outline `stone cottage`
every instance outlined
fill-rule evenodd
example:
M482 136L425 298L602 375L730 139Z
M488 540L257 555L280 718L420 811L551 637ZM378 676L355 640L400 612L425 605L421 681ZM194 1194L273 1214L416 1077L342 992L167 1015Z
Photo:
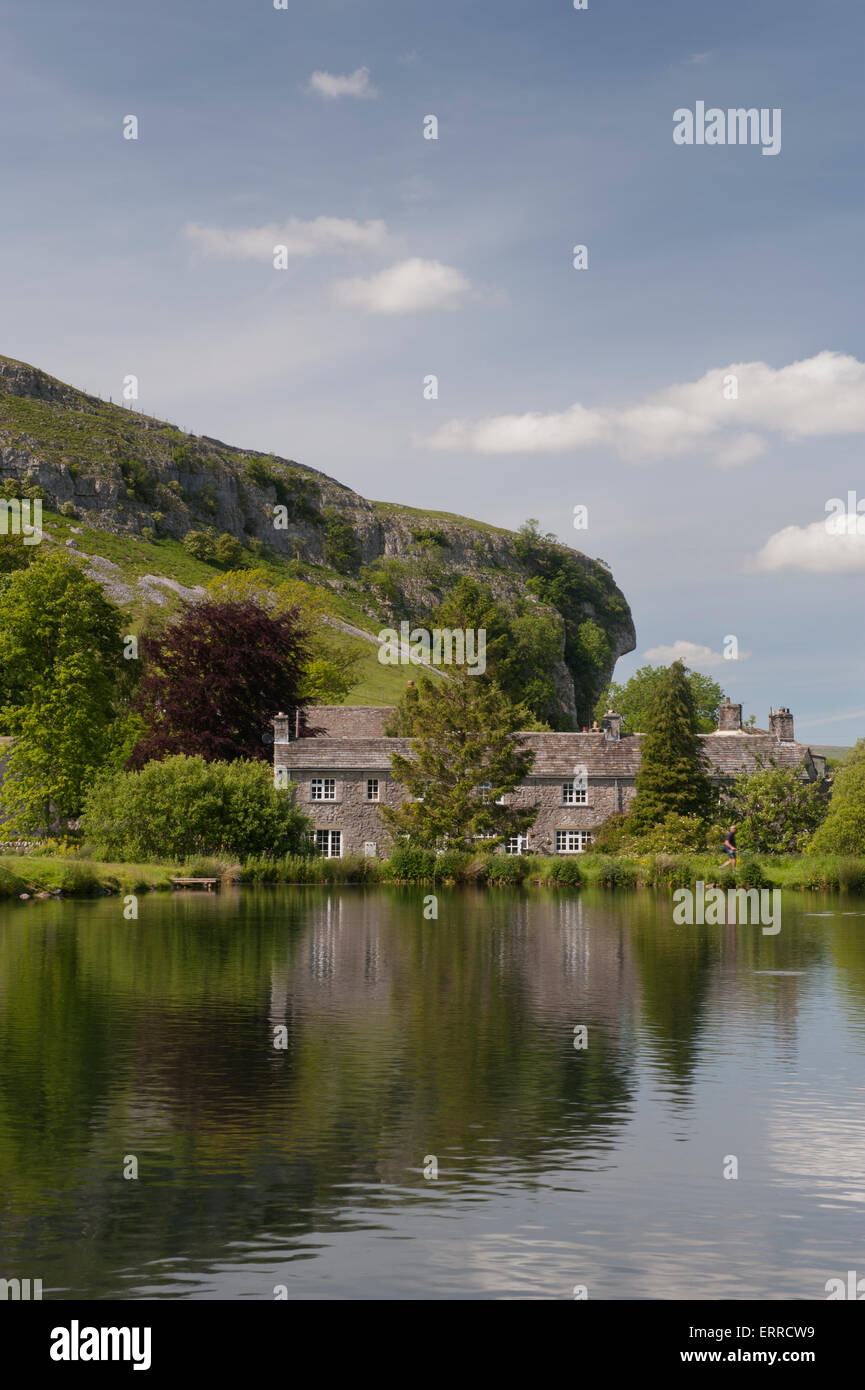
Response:
M316 706L274 719L274 766L277 785L296 785L297 806L314 821L317 850L330 858L352 853L384 857L391 842L378 811L383 804L398 805L408 793L391 775L390 755L411 751L408 739L387 737L383 730L395 711L390 707ZM538 807L535 823L525 836L513 836L503 848L510 853L576 854L584 851L596 829L613 814L627 811L633 799L644 734L623 734L621 716L609 711L598 728L589 732L526 732L515 735L536 755L531 771L509 799L516 805ZM795 739L792 713L785 707L769 713L769 730L742 726L742 705L727 702L720 707L718 730L702 737L709 773L719 785L756 770L761 760L786 768L799 768L804 781L823 782L826 760Z

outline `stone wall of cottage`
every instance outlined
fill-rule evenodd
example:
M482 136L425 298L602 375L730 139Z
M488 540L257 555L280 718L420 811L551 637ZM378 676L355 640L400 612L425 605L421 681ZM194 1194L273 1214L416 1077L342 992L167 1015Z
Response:
M317 830L338 830L342 832L342 854L364 854L366 844L375 845L375 850L369 853L384 859L390 852L392 841L379 813L379 805L398 805L407 798L406 790L386 772L372 769L367 776L379 779L379 803L369 801L366 796L367 774L317 768L313 771L292 770L291 783L296 788L295 795L297 808L310 818ZM312 801L311 786L313 778L333 778L335 782L335 801Z
M585 804L572 804L563 800L563 784L567 782L567 774L557 777L529 778L527 782L520 785L508 799L509 804L537 807L537 815L528 837L528 848L542 854L555 854L556 830L570 830L595 831L612 815L628 809L636 793L633 781L600 777L588 779Z
M406 798L406 790L386 772L374 769L367 773L317 767L314 771L292 768L290 781L294 785L297 807L321 830L339 830L342 834L342 854L364 854L366 845L375 845L375 857L384 858L390 852L392 841L379 813L380 805L400 805ZM634 785L619 779L588 779L586 804L569 804L563 800L564 777L531 778L508 797L508 804L537 807L537 817L529 834L528 848L542 854L555 854L556 830L594 831L612 815L628 809L635 794ZM335 799L331 801L312 800L312 780L331 777L335 782ZM368 776L378 779L379 802L368 801L366 794Z

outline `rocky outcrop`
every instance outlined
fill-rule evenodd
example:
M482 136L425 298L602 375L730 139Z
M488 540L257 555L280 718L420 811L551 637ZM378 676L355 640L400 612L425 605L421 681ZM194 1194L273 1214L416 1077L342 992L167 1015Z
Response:
M266 547L270 555L329 570L318 582L350 586L371 617L385 624L405 615L423 623L460 575L473 575L509 607L527 598L528 571L515 552L513 533L459 517L371 502L327 475L286 458L236 448L212 437L187 435L167 423L79 391L26 364L0 357L0 479L41 488L47 509L66 512L88 525L118 534L148 533L181 539L192 529L233 535L251 549ZM587 598L582 610L603 628L611 651L607 669L598 669L592 682L602 689L619 656L632 649L636 640L627 604L605 567L564 547L556 547L582 565L602 603ZM576 720L574 673L566 660L564 623L561 657L554 670L560 715L567 723ZM159 577L149 576L151 599L159 601Z

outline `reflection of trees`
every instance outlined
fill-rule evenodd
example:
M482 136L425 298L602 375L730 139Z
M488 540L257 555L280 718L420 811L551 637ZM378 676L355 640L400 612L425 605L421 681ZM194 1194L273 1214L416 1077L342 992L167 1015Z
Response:
M736 989L737 1007L766 1012L766 990L746 983L754 969L807 969L825 950L822 935L784 931L769 939L756 927L674 927L665 894L439 891L439 920L423 919L421 890L308 889L247 890L213 897L142 897L138 921L125 922L118 901L6 908L0 940L0 1207L10 1257L43 1279L99 1295L117 1289L122 1267L137 1283L148 1260L224 1258L225 1246L273 1231L280 1239L367 1221L378 1202L427 1202L449 1182L479 1196L499 1181L530 1182L553 1166L588 1167L617 1140L632 1100L636 1032L673 1090L685 1091L696 1067L707 1008L722 1009L724 988ZM865 996L865 936L856 928L830 937L856 1004ZM776 1029L794 1029L799 979L780 990ZM434 1189L420 1174L425 1154L437 1154L441 1179ZM122 1156L139 1156L140 1181L122 1180ZM588 1051L573 1050L573 1027L589 1028ZM287 1050L273 1049L273 1028L287 1027Z
M629 1097L629 1063L610 1018L594 1018L584 997L575 1015L566 995L556 1002L554 1026L536 989L539 970L552 982L567 933L548 933L517 895L440 894L440 920L423 921L418 893L310 890L246 892L235 899L143 898L139 921L121 922L118 903L46 905L45 915L17 913L0 938L0 977L5 983L0 1021L0 1176L13 1256L38 1262L41 1277L97 1295L117 1286L110 1270L182 1254L204 1259L264 1229L303 1232L339 1221L344 1183L399 1183L404 1200L428 1201L430 1190L419 1173L425 1153L438 1154L441 1179L483 1184L497 1162L539 1171L552 1145L589 1155L619 1120ZM592 1041L585 1054L573 1050L573 1022L589 1024ZM139 1182L122 1180L122 1157L130 1152L140 1159ZM288 1049L273 1049L273 1027L286 1024Z

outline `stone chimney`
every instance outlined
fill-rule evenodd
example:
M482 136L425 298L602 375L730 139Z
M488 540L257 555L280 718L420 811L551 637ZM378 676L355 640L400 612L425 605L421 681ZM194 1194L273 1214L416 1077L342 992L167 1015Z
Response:
M280 711L273 721L274 739L274 743L286 743L290 742L291 736L290 728L291 724L291 717Z
M782 707L775 711L769 710L769 731L775 735L779 742L786 743L795 742L793 717L788 707Z
M601 725L606 741L619 741L622 730L622 716L613 712L612 710L608 710L601 721Z
M742 704L732 704L728 696L723 704L719 706L718 733L741 732L742 728Z

